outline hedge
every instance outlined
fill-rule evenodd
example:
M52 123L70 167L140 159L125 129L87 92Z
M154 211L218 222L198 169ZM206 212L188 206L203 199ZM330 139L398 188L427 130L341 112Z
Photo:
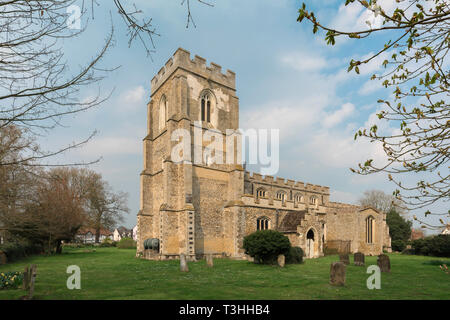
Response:
M117 244L116 246L120 249L135 249L136 247L136 242L131 238L122 238Z
M43 248L39 245L34 244L14 243L9 243L0 245L0 251L2 251L6 254L8 261L9 262L18 260L34 254L39 254L43 252Z
M431 256L442 257L450 257L450 235L436 235L438 236L426 237L428 238L414 240L411 245L413 250L414 254L419 255Z

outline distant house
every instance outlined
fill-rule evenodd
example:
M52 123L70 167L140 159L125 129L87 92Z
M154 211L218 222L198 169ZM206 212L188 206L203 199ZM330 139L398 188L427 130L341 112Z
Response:
M132 232L133 236L133 240L136 241L137 241L138 237L138 228L137 224L134 228L133 226Z
M422 230L418 229L413 229L412 228L411 233L410 239L412 240L423 239L425 236L424 232Z
M115 241L119 241L123 238L132 238L133 236L133 230L128 229L122 226L120 227L115 229L113 233L113 240Z
M81 228L78 232L76 236L76 239L81 242L86 243L95 243L95 236L96 232L94 228ZM111 231L105 229L101 229L100 232L99 243L108 238L112 240L113 234Z
M447 224L446 226L441 233L441 234L446 235L450 235L450 224Z

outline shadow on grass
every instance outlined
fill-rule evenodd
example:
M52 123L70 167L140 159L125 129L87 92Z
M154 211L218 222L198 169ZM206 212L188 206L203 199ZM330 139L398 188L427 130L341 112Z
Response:
M424 265L428 265L435 266L444 265L442 264L450 265L450 260L429 260L431 261L427 261L423 262Z

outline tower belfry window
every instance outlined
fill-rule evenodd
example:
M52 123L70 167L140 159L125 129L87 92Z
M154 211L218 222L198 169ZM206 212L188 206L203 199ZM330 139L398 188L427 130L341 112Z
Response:
M210 95L209 93L205 93L201 98L201 121L211 122L211 100Z
M167 100L165 96L163 96L160 101L159 112L159 130L163 130L166 126L167 116Z

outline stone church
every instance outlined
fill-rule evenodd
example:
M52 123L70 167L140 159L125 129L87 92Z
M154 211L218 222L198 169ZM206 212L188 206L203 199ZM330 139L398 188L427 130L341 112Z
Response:
M257 230L271 229L280 231L288 237L292 245L301 247L307 258L321 257L326 249L376 255L390 249L390 238L385 214L374 209L329 201L330 191L329 187L247 172L240 164L197 163L188 161L176 163L171 158L171 151L178 142L171 139L173 131L183 129L193 133L195 129L194 122L201 123L200 130L213 130L225 136L226 129L239 129L239 104L235 84L235 73L229 70L222 74L221 66L211 62L208 67L204 58L196 56L192 60L188 51L179 48L151 81L151 99L148 104L147 135L143 140L144 168L140 176L140 210L137 217L138 235L137 254L148 259L173 259L184 253L191 261L208 253L218 257L246 258L242 245L245 236ZM144 249L144 241L157 238L158 246L152 249ZM192 138L189 145L192 149L205 147L204 142Z

